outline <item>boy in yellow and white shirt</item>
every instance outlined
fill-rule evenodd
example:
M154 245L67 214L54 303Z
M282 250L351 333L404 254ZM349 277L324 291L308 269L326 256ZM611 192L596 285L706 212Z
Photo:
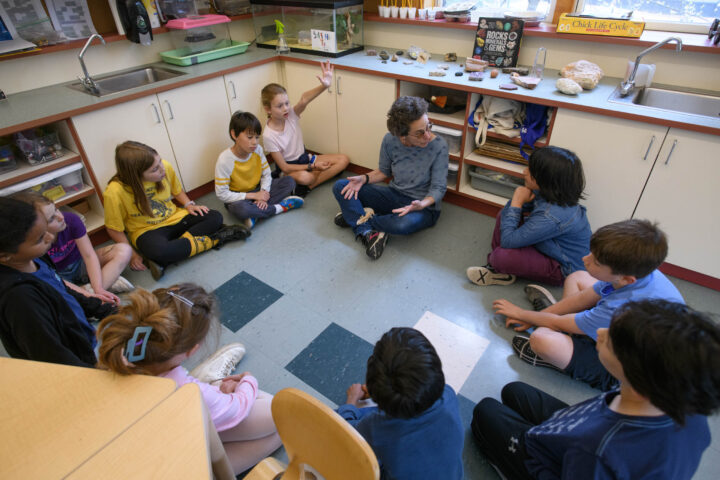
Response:
M257 218L266 218L302 206L304 202L302 198L289 195L295 187L295 180L289 176L273 179L271 172L262 148L258 143L263 128L256 116L248 112L235 112L230 119L229 133L234 145L221 153L218 158L215 170L215 191L217 196L234 216L243 221L249 227L253 226Z

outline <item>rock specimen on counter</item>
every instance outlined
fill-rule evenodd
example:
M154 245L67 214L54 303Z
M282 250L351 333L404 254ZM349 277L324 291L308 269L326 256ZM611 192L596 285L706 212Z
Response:
M529 89L533 89L540 83L541 79L537 77L526 76L522 76L517 73L513 73L511 76L512 81L518 85Z
M499 73L500 73L498 69L492 69L490 73L491 78L495 78L498 77Z
M418 56L416 51L408 51L408 55L411 59L416 60Z
M387 60L390 58L388 53L384 50L381 50L379 53L380 58L383 60Z
M456 73L455 71L455 76L458 76L459 77L463 75L463 72L461 71L457 71Z
M398 60L398 58L396 54L393 54L392 58L391 56L391 61L393 62L397 62Z
M469 80L472 81L482 81L484 76L484 73L482 72L473 72L469 73Z
M425 64L431 57L431 56L427 51L422 51L418 53L417 58L418 62Z
M562 77L571 79L581 86L584 90L591 90L595 88L600 80L604 76L603 72L599 66L591 62L584 60L579 60L569 64L562 68L561 73Z
M472 57L467 57L465 64L465 71L469 72L480 71L484 71L488 65L488 62L480 59L476 59Z
M575 95L581 92L583 89L578 83L573 80L569 78L561 78L556 81L556 86L557 90L564 94L571 95Z
M501 89L506 90L517 90L518 88L518 86L514 84L502 84L498 87Z
M414 63L415 62L411 60L410 60L403 61L403 64L408 65L410 65Z
M405 53L401 50L399 50L394 53L398 56L401 56Z
M374 49L370 49L366 50L366 55L369 56L375 56L377 55L377 51Z
M517 73L522 76L527 76L529 73L529 68L527 67L504 67L506 68L502 68L502 72L505 73Z
M449 69L449 65L445 64L440 64L439 63L438 68L443 70L447 70Z
M435 70L429 72L429 76L440 77L447 75L445 74L447 73L443 70Z
M457 61L457 55L455 52L445 53L444 60L446 62L453 62Z

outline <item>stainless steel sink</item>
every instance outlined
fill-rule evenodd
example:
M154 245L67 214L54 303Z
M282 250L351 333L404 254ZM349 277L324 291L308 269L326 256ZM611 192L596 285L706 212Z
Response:
M628 96L622 98L619 94L620 86L615 90L608 99L611 103L632 104L655 109L698 115L711 118L720 119L720 94L704 91L675 88L658 87L635 88Z
M152 84L161 81L187 74L183 72L157 67L146 67L126 72L101 76L94 78L99 90L98 94L91 93L79 82L68 85L69 88L100 97L107 95L124 91L138 87Z

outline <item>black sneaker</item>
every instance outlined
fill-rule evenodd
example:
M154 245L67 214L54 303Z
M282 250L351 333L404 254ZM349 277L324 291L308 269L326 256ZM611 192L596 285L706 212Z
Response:
M308 186L304 185L296 184L296 185L292 193L292 195L298 196L302 198L304 198L311 190Z
M147 258L143 258L143 262L148 268L154 280L158 280L163 277L166 267L159 264Z
M535 366L550 368L561 371L563 370L550 363L541 359L530 347L530 339L523 335L515 335L512 340L512 347L520 359L529 364Z
M218 249L226 243L231 241L247 239L251 234L251 230L245 225L238 224L234 225L224 225L216 232L208 236L213 240L217 240L219 242L212 248Z
M384 232L380 232L372 230L362 236L362 241L366 248L366 253L371 259L376 260L380 258L384 250L384 248L389 238L388 234Z
M339 227L344 228L349 228L350 226L345 220L342 212L340 212L335 215L334 220L334 224Z
M540 311L556 303L556 300L550 292L542 286L534 284L529 284L524 289L527 298L533 306L534 311Z

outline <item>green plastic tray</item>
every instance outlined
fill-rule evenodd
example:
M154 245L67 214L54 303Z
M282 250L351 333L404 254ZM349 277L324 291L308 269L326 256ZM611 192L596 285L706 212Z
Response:
M187 66L205 62L225 57L244 53L250 44L249 42L223 41L227 46L220 44L219 48L196 54L188 54L187 49L183 48L160 53L162 60L167 63L182 66Z

